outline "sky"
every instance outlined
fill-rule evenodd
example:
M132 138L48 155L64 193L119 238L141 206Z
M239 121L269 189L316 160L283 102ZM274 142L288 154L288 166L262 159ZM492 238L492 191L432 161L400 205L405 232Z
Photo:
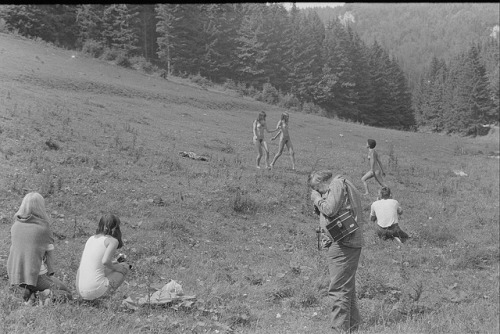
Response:
M346 3L338 2L296 2L296 7L300 9L312 7L326 7L324 6L333 7L340 6L345 4ZM287 2L289 3L284 3L284 5L287 9L291 8L292 4L293 3Z

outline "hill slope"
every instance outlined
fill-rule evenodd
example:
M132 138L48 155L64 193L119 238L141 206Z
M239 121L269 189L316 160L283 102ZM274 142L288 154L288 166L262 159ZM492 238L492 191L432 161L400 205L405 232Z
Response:
M365 321L361 333L438 332L464 332L472 327L479 332L497 332L499 325L491 321L498 313L498 262L498 160L487 157L498 149L498 139L480 140L378 129L295 112L290 115L290 132L296 153L298 171L292 171L285 152L273 171L256 170L251 125L260 110L267 111L269 128L273 129L283 110L220 91L208 91L184 81L155 78L40 43L0 33L0 271L3 275L10 242L9 230L12 218L27 191L38 191L45 196L57 237L58 276L72 287L85 239L93 233L100 214L111 211L122 217L126 252L136 267L118 294L104 304L94 307L74 303L27 311L9 296L5 275L1 276L0 316L6 332L28 332L27 322L39 331L92 332L115 333L145 330L176 333L210 331L248 333L296 333L324 331L328 322L329 300L324 293L328 282L325 258L318 256L314 231L317 221L310 211L309 195L305 183L309 172L316 168L330 168L351 178L358 187L368 167L365 144L367 138L375 138L394 193L405 209L403 227L413 238L406 248L376 241L372 224L366 227L366 244L359 271L358 295ZM132 314L119 306L124 295L135 297L164 284L169 278L181 282L187 294L197 294L196 308L180 310L145 308ZM209 158L209 162L180 157L179 151L191 151ZM375 197L375 184L371 184L371 194L363 203L366 216ZM271 157L277 152L277 141L269 142ZM452 171L464 171L469 176L460 178ZM414 302L412 292L422 288Z

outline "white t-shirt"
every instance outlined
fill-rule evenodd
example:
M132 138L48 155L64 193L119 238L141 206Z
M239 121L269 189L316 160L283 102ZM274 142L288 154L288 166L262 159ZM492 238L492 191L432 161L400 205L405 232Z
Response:
M372 203L370 215L371 217L375 216L377 219L377 224L381 227L385 228L390 226L394 224L398 224L398 213L402 213L402 209L398 201L393 199L384 199L378 200Z

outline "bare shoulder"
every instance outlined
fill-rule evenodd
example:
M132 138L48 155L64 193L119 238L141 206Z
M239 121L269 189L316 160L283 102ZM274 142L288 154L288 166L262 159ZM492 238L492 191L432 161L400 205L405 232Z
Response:
M111 246L118 246L118 241L117 239L113 237L108 235L105 240L104 243L106 247Z

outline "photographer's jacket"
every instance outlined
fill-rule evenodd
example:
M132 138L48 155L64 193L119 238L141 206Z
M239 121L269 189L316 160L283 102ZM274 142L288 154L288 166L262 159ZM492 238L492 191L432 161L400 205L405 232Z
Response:
M321 197L318 196L314 201L314 203L321 213L320 214L320 225L322 229L326 229L326 226L329 222L329 217L333 217L343 213L349 210L349 205L345 205L347 195L344 190L344 178L339 175L332 179L327 192ZM353 214L360 228L353 233L352 232L352 237L344 239L338 242L346 247L357 248L364 246L363 233L363 227L365 223L362 210L360 195L356 188L349 180L345 179L345 182L350 193L351 202L350 207L352 208Z

